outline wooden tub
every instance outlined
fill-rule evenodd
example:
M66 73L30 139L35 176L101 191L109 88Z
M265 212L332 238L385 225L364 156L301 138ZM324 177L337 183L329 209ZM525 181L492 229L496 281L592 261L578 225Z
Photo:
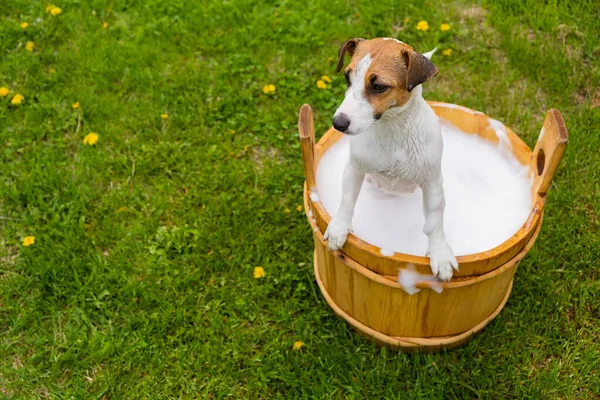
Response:
M306 178L304 193L305 210L313 231L315 247L315 275L324 297L337 314L341 316L362 333L374 338L381 344L404 349L427 348L431 350L459 345L482 328L499 313L509 296L513 277L519 262L533 245L541 228L546 194L567 143L567 132L560 111L553 109L548 112L537 143L533 151L512 131L505 127L514 154L521 164L529 167L533 182L531 214L521 228L509 239L497 247L485 252L457 257L460 269L450 282L439 284L444 290L439 294L432 290L430 282L424 281L417 284L421 291L410 296L396 280L399 270L411 264L420 274L431 274L428 258L398 253L391 256L382 256L380 248L367 243L350 233L342 251L331 252L322 236L331 218L319 201L313 201L310 195L316 188L315 173L321 156L343 135L331 128L315 146L312 111L307 104L300 109L299 127L302 155ZM460 106L435 102L429 102L436 114L452 123L465 132L478 135L494 143L499 141L495 128L499 123L483 114Z

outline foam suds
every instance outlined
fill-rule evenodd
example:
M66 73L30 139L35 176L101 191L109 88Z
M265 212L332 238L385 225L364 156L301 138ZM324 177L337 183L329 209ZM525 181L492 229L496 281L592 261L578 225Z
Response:
M395 253L394 251L389 249L382 248L381 247L380 252L383 256L390 257L394 255Z
M494 130L499 141L499 148L503 153L503 154L513 158L512 146L508 137L506 129L504 125L500 122L494 119L490 118L488 120L489 124Z
M318 202L320 201L320 197L319 196L315 190L311 190L310 197L310 199L314 202ZM341 197L340 198L341 200Z
M442 119L442 131L444 142L442 165L446 203L444 222L446 236L456 256L472 254L489 250L501 244L515 234L527 220L531 210L531 181L528 175L530 169L521 165L512 154L507 156L504 145L497 146L474 134L466 134ZM365 180L358 199L353 220L353 233L363 240L380 248L388 254L394 252L422 256L426 253L428 242L423 230L422 192L419 188L410 194L391 194L381 191L372 183ZM327 151L320 161L317 172L317 187L319 195L312 201L320 201L330 216L336 213L341 200L342 180L344 168L349 157L349 137L343 137ZM500 141L503 131L509 144L505 129L494 125Z
M426 58L431 59L431 58L436 51L437 51L437 47L434 48L434 49L428 52L422 54L426 57Z
M409 264L407 268L399 270L398 278L398 282L402 287L403 290L410 295L418 293L421 289L417 288L416 285L419 282L431 282L430 288L437 293L442 293L443 289L440 283L436 278L431 275L422 275L417 272L412 264Z

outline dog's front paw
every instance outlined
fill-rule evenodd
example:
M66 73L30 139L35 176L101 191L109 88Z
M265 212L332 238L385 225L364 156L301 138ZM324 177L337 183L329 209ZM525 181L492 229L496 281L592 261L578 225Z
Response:
M458 263L450 247L446 241L442 241L438 243L430 243L428 252L430 260L430 265L433 275L438 277L441 281L450 281L453 275L453 270L458 270Z
M346 241L348 233L351 229L351 221L343 218L337 218L334 216L331 220L325 232L324 237L328 241L328 245L329 249L333 250L337 250L341 249Z

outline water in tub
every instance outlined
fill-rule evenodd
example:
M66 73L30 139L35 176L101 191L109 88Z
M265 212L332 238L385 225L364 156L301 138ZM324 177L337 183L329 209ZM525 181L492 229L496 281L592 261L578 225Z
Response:
M501 244L517 232L527 219L531 209L531 182L528 176L528 168L520 164L512 154L503 124L493 120L491 124L499 138L499 145L494 144L476 135L466 134L447 121L442 120L442 132L444 143L442 166L446 204L444 222L445 234L456 256L466 255L489 250ZM366 180L363 185L357 202L353 222L354 234L363 240L381 248L382 255L392 255L396 252L424 256L427 248L427 238L423 231L424 218L422 208L422 194L420 188L409 194L390 194L382 191L374 184ZM331 216L336 212L341 200L343 170L349 157L349 137L343 137L331 147L321 159L317 172L317 198Z

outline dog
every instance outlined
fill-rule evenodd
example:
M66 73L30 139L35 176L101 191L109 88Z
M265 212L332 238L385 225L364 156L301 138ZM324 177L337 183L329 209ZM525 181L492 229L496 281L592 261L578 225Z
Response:
M344 100L335 112L332 122L335 129L350 137L350 157L343 174L341 205L329 223L324 236L331 250L338 250L342 248L351 229L355 205L365 177L369 178L383 190L394 192L411 192L420 186L423 196L423 208L425 220L423 231L428 237L428 254L433 275L444 281L450 281L454 270L458 270L458 263L445 236L443 221L445 202L441 164L443 144L439 119L422 96L422 84L437 75L440 70L429 60L435 50L424 55L414 51L412 47L396 39L380 38L369 40L357 38L346 41L338 51L337 73L342 70L346 53L352 58L344 73L347 88Z

